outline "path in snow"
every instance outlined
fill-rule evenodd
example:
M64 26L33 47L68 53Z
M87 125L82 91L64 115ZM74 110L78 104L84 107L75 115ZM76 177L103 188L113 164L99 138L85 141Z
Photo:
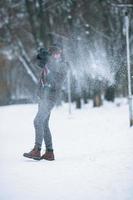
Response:
M129 128L128 115L128 106L124 103L119 107L112 104L105 103L103 107L99 108L93 108L89 105L84 106L82 110L73 110L72 116L68 116L67 105L54 109L51 116L50 125L52 132L56 158L54 162L28 160L22 156L23 152L28 151L32 148L34 141L34 131L32 122L37 110L37 105L6 106L0 108L0 120L1 124L0 131L0 157L1 161L0 172L0 186L1 190L0 195L0 200L84 200L133 200L133 129Z

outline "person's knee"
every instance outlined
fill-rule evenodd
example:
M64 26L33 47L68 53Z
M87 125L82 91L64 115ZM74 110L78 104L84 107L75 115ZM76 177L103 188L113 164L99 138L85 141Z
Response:
M43 122L42 121L41 117L37 116L37 118L36 116L33 122L35 127L41 126L39 125Z
M45 115L41 116L43 115L37 115L34 120L33 123L34 121L34 126L37 127L41 125L42 123L43 125L48 123L47 120L47 114Z

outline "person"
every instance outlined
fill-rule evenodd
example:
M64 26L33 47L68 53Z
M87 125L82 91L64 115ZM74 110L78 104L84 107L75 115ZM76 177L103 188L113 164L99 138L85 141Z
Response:
M51 161L55 159L52 140L52 136L49 127L49 122L51 111L55 105L60 95L62 86L64 81L65 80L68 69L68 65L65 61L63 57L63 50L60 46L56 44L57 45L53 44L49 49L48 52L44 51L48 55L49 59L42 59L43 55L44 55L42 50L38 58L40 61L42 69L42 71L40 79L39 98L38 111L36 116L34 120L35 136L35 144L33 149L28 153L24 153L23 156L29 158L37 160L39 160L43 159ZM41 150L43 141L44 140L45 148L45 152L41 157ZM41 54L42 52L42 56L41 58Z

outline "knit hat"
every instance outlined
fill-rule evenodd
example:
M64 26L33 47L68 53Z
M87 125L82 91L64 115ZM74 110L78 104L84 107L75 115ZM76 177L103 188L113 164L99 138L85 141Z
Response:
M49 47L49 53L53 54L54 53L61 53L63 49L61 44L54 43L54 44Z

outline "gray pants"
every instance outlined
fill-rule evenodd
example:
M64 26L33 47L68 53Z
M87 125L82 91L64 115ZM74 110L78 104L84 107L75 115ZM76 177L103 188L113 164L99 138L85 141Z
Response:
M49 127L49 120L51 111L54 106L56 102L56 97L55 93L50 91L48 87L48 89L46 88L47 89L42 88L44 89L41 92L40 98L39 100L38 111L36 116L34 120L35 136L35 147L40 148L40 150L42 145L43 139L46 147L46 149L47 149L53 150L52 139L51 133Z

